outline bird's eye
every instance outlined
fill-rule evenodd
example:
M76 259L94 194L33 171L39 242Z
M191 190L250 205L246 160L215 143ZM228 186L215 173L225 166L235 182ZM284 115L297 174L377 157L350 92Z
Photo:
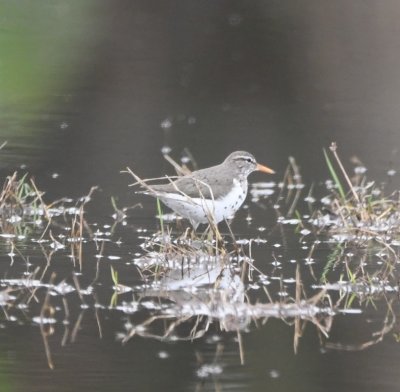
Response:
M250 162L248 163L252 162L252 159L250 158L245 159L248 161L246 162Z

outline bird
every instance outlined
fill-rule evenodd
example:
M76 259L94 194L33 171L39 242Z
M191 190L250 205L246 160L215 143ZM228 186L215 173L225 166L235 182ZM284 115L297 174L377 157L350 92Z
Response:
M221 221L231 219L244 202L248 191L248 175L255 171L259 171L270 174L275 174L274 170L266 166L259 164L251 153L244 151L234 151L223 162L218 165L192 172L166 184L154 185L146 185L147 191L141 192L158 198L164 204L182 217L188 219L195 231L200 224L213 223L217 224Z

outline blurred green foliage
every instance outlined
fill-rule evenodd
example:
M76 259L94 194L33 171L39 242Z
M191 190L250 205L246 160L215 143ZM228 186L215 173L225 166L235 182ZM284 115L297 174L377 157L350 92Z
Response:
M90 43L95 31L95 24L88 22L95 0L51 0L25 0L11 1L0 1L0 142L7 140L12 144L14 138L19 138L18 142L27 145L38 143L45 132L43 121L52 117L53 113L60 113L59 105L66 101L65 97L72 91L78 70L83 74L86 63L85 50ZM34 133L35 139L25 139Z
M39 1L19 0L0 3L0 105L7 104L20 103L25 100L33 100L29 103L34 103L33 98L48 98L51 92L66 85L74 67L78 65L82 49L82 40L86 37L85 30L90 24L84 22L92 2L88 1Z

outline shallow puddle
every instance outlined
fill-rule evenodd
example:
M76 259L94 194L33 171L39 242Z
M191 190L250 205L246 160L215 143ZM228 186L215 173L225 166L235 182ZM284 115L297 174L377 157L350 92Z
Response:
M359 352L380 347L385 339L396 344L398 337L398 285L397 281L398 247L394 241L379 242L367 237L353 238L330 231L335 220L316 221L312 212L306 212L311 198L299 194L306 186L288 186L289 182L253 184L250 192L252 197L230 226L221 224L221 237L209 230L195 234L185 230L186 223L171 216L155 216L144 225L136 223L137 209L117 209L114 214L111 202L108 215L98 220L90 212L90 206L100 195L95 192L76 200L64 199L50 209L44 205L7 212L0 238L1 258L0 301L3 311L0 325L2 337L20 335L22 343L28 334L34 340L37 366L63 372L67 356L98 359L93 344L127 360L137 356L135 347L142 347L139 357L152 363L175 362L184 350L193 383L214 388L235 377L235 387L249 388L248 371L254 368L254 355L264 357L269 352L280 358L283 350L286 357L297 363L306 354L312 358L336 352ZM263 372L265 379L278 380L288 371L282 362L266 360ZM324 200L325 186L315 190ZM266 346L261 355L258 341ZM10 343L3 343L10 350Z

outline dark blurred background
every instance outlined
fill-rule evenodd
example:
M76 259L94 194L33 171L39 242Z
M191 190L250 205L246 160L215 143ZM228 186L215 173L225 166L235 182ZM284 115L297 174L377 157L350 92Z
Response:
M67 1L23 1L3 3L0 19L1 60L0 65L0 137L9 144L2 152L2 166L7 168L24 162L34 170L60 172L59 193L83 193L93 184L101 185L105 191L117 193L126 190L127 179L118 172L128 165L144 177L155 176L172 171L161 155L161 149L166 146L172 148L172 156L178 160L184 147L189 148L201 167L219 163L234 149L244 149L253 152L259 160L282 172L290 155L295 156L306 179L312 181L327 174L321 149L336 140L346 163L353 154L363 160L372 176L381 176L400 162L398 153L400 109L400 4L397 0L380 2L374 0L300 1L165 0Z

